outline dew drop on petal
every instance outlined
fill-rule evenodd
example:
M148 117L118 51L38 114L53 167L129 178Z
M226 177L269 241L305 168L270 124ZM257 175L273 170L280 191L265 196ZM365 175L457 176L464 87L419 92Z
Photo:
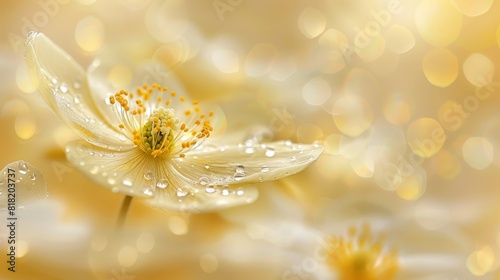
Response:
M204 168L205 166L205 169L209 169L210 167L210 165L209 164L205 164Z
M156 183L156 187L160 188L161 189L165 189L168 185L168 180L166 178L162 178Z
M205 186L209 184L210 182L209 178L207 177L201 177L199 180L199 184L203 186Z
M268 166L264 166L261 168L261 172L265 173L269 172L270 168Z
M61 85L59 87L59 91L62 93L67 93L68 91L68 87L65 83L61 83Z
M245 167L242 165L238 165L236 168L235 172L238 173L244 174L245 172Z
M176 193L177 197L181 198L187 196L188 194L188 192L187 191L180 188L178 188Z
M223 196L227 196L231 193L230 192L228 188L223 188L225 189L222 189L221 193Z
M208 193L215 193L216 190L214 186L213 185L211 185L207 187L206 186L205 191Z
M272 147L267 147L265 151L265 155L268 157L274 157L276 153L274 148Z
M145 172L144 177L145 180L150 181L153 179L153 172L151 170L147 170L149 171Z
M245 153L248 154L253 154L255 152L255 148L253 147L249 147L245 148Z
M243 173L235 173L234 176L233 175L235 181L240 181L244 178L245 174Z

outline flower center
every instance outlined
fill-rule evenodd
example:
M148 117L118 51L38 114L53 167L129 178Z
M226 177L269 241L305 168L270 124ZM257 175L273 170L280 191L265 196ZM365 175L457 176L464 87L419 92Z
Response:
M178 97L175 92L168 93L168 88L154 84L150 86L146 84L136 89L137 98L133 93L122 90L109 97L109 102L116 111L119 118L122 122L118 126L128 138L132 140L136 146L147 154L154 157L166 155L184 157L184 153L198 146L204 139L209 137L211 131L214 131L209 118L213 116L213 112L209 112L208 115L201 113L196 100L189 104L183 96ZM179 109L184 109L184 114L185 120L181 121L176 115L174 108Z
M329 241L332 251L328 256L328 263L337 273L340 280L372 280L385 279L389 280L394 278L398 268L397 253L394 251L384 252L382 238L375 240L368 225L364 225L360 232L354 227L350 228L348 237L331 237Z

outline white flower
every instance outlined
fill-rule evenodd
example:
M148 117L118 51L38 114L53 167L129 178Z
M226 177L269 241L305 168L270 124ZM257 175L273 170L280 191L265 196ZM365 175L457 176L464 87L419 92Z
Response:
M197 211L213 209L254 202L258 194L254 188L234 187L229 185L273 180L297 173L318 158L322 150L321 146L293 144L289 141L275 142L263 144L251 143L229 146L202 145L204 139L208 138L213 129L210 119L213 113L202 113L196 101L190 102L161 85L142 86L133 92L117 89L116 94L105 99L90 90L85 70L72 58L43 34L34 32L29 34L26 44L26 59L30 74L42 96L55 113L84 140L70 143L66 149L67 158L90 178L113 191L144 198L151 205L173 209Z

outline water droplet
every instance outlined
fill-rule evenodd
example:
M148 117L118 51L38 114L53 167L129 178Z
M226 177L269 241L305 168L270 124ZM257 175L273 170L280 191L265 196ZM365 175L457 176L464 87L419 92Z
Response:
M79 164L81 166L85 166L85 162L84 161L80 161Z
M35 181L36 179L36 175L37 174L33 173L29 175L30 180Z
M89 151L89 155L94 156L95 154L95 152L93 151Z
M203 186L207 185L211 182L210 181L208 177L201 177L199 180L199 184Z
M29 169L26 163L22 161L20 161L18 167L18 169L19 173L25 175L29 170Z
M285 146L291 146L292 145L292 141L290 140L285 140L284 142Z
M236 192L236 195L240 196L244 195L244 190L240 188L240 190L239 188Z
M241 173L243 174L245 173L245 169L243 165L238 165L236 168L235 172L237 173Z
M73 88L76 89L80 89L81 87L80 83L76 81L73 83Z
M263 181L263 177L259 177L259 181L262 182Z
M153 194L153 189L152 187L148 187L143 190L143 194L147 195L148 196L152 196Z
M253 147L249 147L245 148L245 153L248 154L253 154L255 152L255 148Z
M53 84L57 84L58 83L58 79L55 77L51 79L51 81Z
M78 96L74 96L74 100L75 104L79 104L80 102L80 100Z
M224 196L228 196L230 193L229 189L225 188L223 190L222 188L221 194Z
M132 187L133 183L132 182L130 179L127 178L123 180L122 183L124 185L130 187Z
M205 164L205 169L209 169L210 167L210 165L209 164Z
M117 193L119 191L118 187L114 187L110 190L114 193ZM108 182L109 184L109 180L108 178Z
M149 171L145 172L144 176L143 174L145 180L150 181L153 179L153 172L151 170L147 170Z
M166 178L162 178L156 183L156 187L160 188L161 189L165 189L168 185L168 180Z
M291 159L292 162L295 162L296 160L296 156L292 156Z
M268 166L264 166L261 168L261 172L265 173L269 172L270 168Z
M245 174L243 173L235 173L234 176L233 175L235 181L240 181L244 178Z
M206 186L205 191L208 193L214 193L216 190L214 186L212 185L211 185L207 187Z
M68 91L68 86L64 83L63 83L59 86L59 90L63 93L67 93Z
M180 188L178 188L177 191L177 197L185 197L188 193L188 192Z
M274 157L276 153L274 148L272 147L267 147L265 153L266 156L269 157Z

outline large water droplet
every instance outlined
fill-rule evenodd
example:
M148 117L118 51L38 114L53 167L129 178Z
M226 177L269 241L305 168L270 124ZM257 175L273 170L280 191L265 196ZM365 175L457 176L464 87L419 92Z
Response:
M209 184L210 182L209 178L207 177L201 177L199 180L199 184L203 186L205 186Z
M177 191L176 195L181 198L181 197L185 197L188 193L187 191L180 188L178 188Z
M236 168L235 172L238 173L244 174L245 172L245 167L242 165L238 165Z
M223 196L227 196L231 193L230 192L228 188L223 188L221 192L221 193Z
M240 181L244 178L245 174L243 173L235 173L234 176L233 175L235 181Z
M151 181L153 178L153 172L150 170L149 170L145 172L144 175L143 174L145 180L147 181Z
M162 178L156 183L156 187L160 188L161 189L165 189L168 185L168 180L166 178Z
M148 195L146 196L151 196L153 195L154 187L152 186L148 187L147 187L143 190L143 194Z
M19 173L24 175L28 173L26 172L29 172L29 168L27 164L23 161L19 161L18 168Z
M274 157L276 153L274 148L272 147L267 147L265 151L265 155L268 157Z

